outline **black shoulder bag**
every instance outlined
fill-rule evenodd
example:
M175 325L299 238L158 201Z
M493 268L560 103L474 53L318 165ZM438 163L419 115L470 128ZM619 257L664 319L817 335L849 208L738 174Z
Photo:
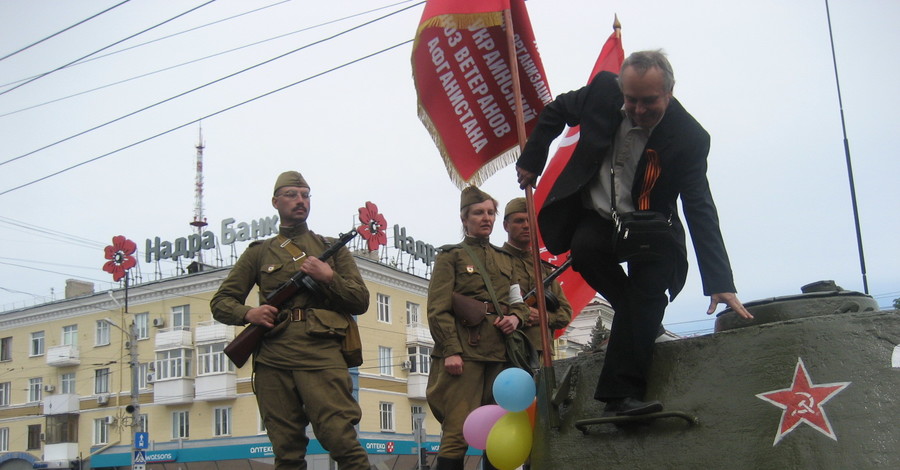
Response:
M645 180L638 206L640 210L619 214L616 208L615 185L615 163L611 164L610 180L611 184L611 213L615 227L615 233L613 237L613 250L619 262L624 262L654 259L670 255L674 242L671 226L671 214L667 217L662 213L649 210L649 194L659 175L659 167L658 156L655 151L648 149L648 167L646 171L651 175Z

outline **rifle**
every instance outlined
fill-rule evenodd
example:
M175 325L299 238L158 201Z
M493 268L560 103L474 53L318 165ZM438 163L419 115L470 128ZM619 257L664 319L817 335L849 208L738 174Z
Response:
M224 354L239 368L243 366L251 355L258 347L264 335L270 328L255 324L250 324L224 348ZM321 289L316 282L304 272L298 271L291 278L280 285L273 291L268 294L263 305L272 305L280 310L293 297L305 289L317 294L321 294ZM357 230L352 230L348 233L339 235L339 239L318 257L324 262L356 236Z
M572 260L570 256L564 263L543 279L544 290L545 294L545 305L548 311L556 311L560 306L559 300L556 297L549 289L552 282L571 266ZM537 303L535 287L522 298L529 307L535 307Z

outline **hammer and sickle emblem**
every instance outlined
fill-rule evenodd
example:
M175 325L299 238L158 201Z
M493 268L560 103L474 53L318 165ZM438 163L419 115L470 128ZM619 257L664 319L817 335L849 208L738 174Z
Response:
M793 412L792 410L792 415L801 414L806 414L808 413L815 414L814 408L815 406L815 399L809 393L803 392L799 392L795 394L804 397L798 402L797 407Z

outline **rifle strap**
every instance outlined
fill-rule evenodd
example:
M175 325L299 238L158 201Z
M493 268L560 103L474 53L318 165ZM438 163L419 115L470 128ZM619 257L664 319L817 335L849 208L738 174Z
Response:
M289 238L281 234L279 234L276 239L276 242L279 243L279 246L286 249L292 257L293 261L298 261L306 256L306 253Z
M502 316L502 309L498 300L494 289L487 272L479 259L471 248L464 241L461 245L472 259L475 266L479 269L491 298L493 304L498 315Z

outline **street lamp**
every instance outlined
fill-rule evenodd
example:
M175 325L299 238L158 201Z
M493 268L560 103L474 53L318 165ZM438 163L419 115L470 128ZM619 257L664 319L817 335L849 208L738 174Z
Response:
M139 368L137 340L137 325L133 320L130 328L131 332L127 331L108 318L104 318L101 320L120 330L128 339L128 346L130 357L129 363L131 368L131 403L126 406L126 412L131 413L131 428L132 450L131 454L132 462L132 468L136 467L134 460L138 448L136 447L135 438L139 421L139 412L140 408L139 399Z

